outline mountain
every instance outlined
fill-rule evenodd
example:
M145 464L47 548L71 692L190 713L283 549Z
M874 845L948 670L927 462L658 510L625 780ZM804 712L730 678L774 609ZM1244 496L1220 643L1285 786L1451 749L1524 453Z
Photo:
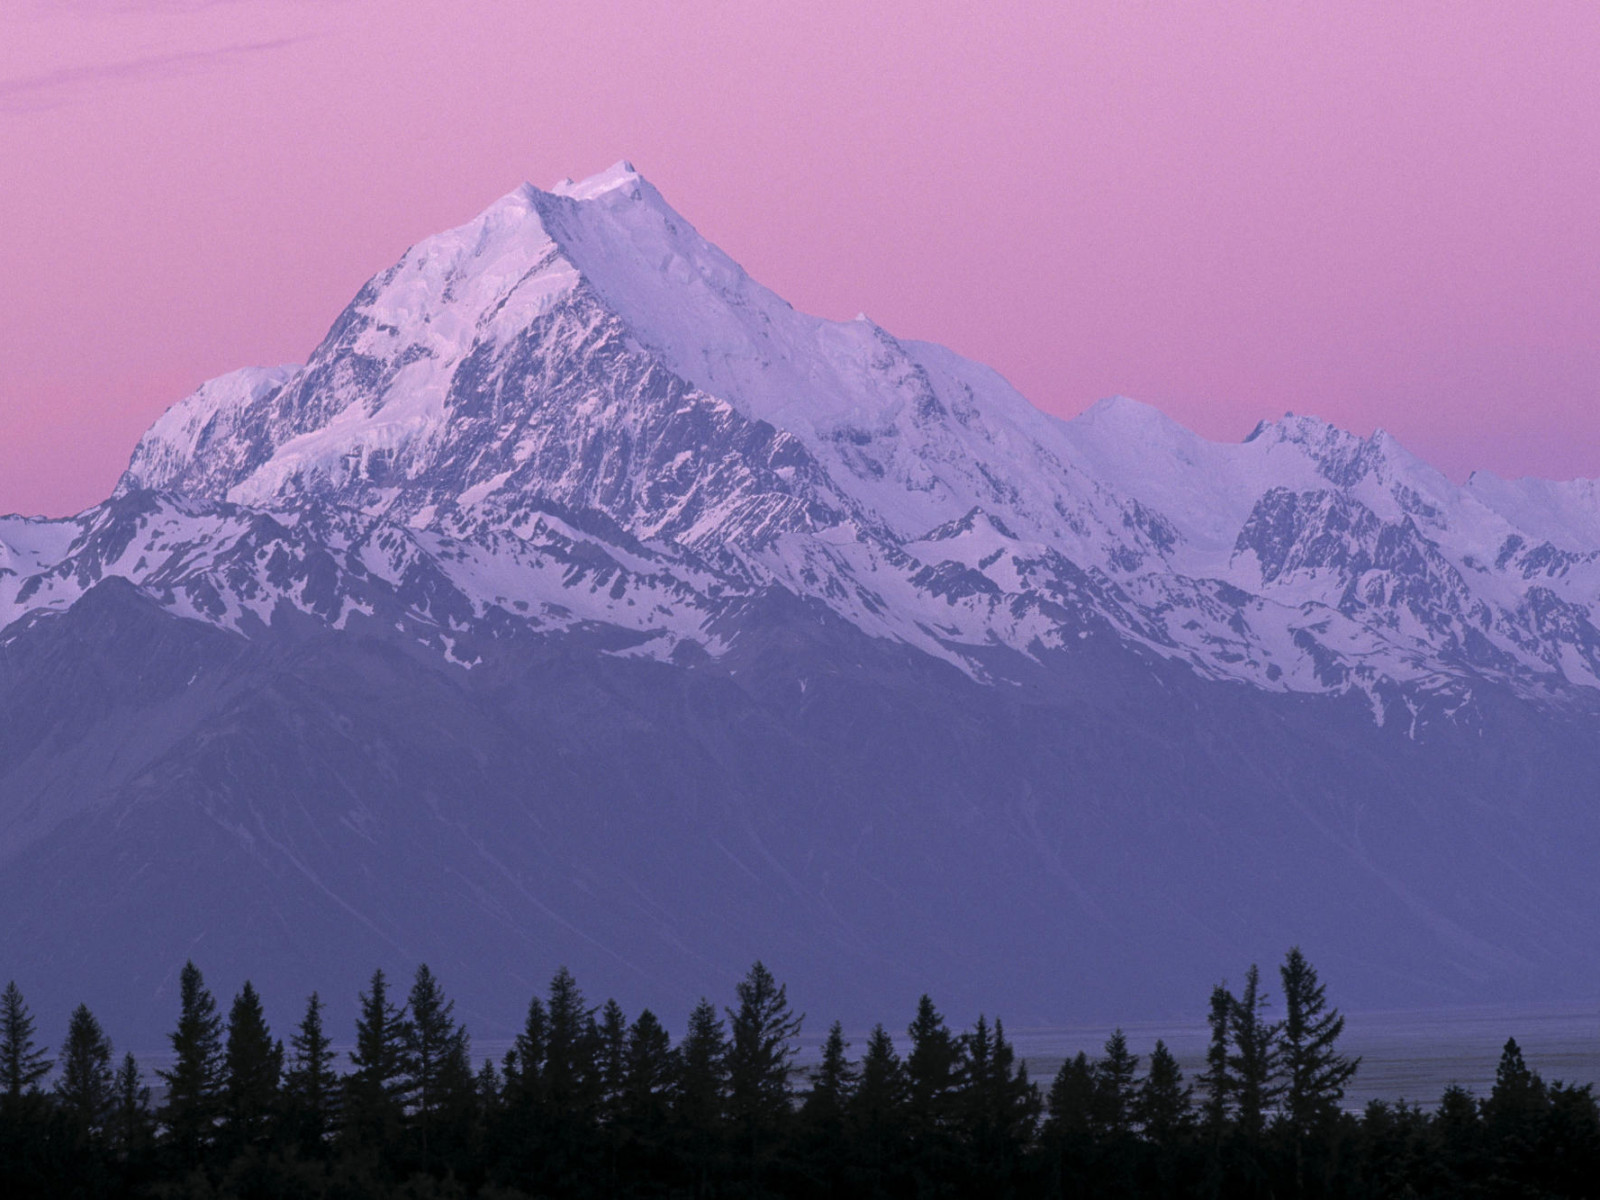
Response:
M873 325L807 317L749 278L625 163L580 184L519 188L468 224L420 243L363 288L304 365L240 371L206 384L154 423L108 501L69 520L0 518L0 942L0 960L43 1012L88 999L109 1025L150 1046L170 1019L177 968L192 954L225 991L249 973L288 1010L315 986L347 1017L364 974L429 961L484 1032L503 1032L560 962L597 992L678 1012L764 957L810 1010L863 1022L905 1013L924 988L960 1015L998 1006L1012 1023L1195 1014L1216 979L1301 943L1349 1004L1398 1006L1592 995L1600 838L1600 502L1594 483L1446 479L1381 432L1362 439L1305 416L1264 424L1241 444L1210 443L1134 400L1108 399L1070 423L1041 414L991 370Z

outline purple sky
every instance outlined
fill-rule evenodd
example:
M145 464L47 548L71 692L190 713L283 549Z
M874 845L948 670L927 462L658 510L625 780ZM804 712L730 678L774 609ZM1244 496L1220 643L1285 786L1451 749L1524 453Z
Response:
M0 25L0 511L68 512L104 497L147 422L203 379L241 365L301 361L362 282L420 237L465 220L525 178L541 186L630 158L703 233L800 308L845 319L862 310L896 334L941 341L1000 369L1040 407L1067 416L1116 391L1151 402L1209 436L1241 438L1260 417L1311 411L1364 434L1379 424L1458 477L1477 465L1505 474L1600 475L1600 4L1588 3L1319 4L708 2L571 0L6 0Z

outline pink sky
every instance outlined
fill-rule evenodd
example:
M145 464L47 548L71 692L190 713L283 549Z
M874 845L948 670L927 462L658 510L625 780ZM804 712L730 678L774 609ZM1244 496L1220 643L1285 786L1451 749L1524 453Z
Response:
M700 230L801 309L846 319L861 310L898 335L936 340L997 367L1040 407L1067 417L1117 391L1148 401L1211 437L1241 438L1259 418L1310 411L1363 434L1379 424L1457 477L1480 465L1504 474L1600 475L1600 4L1546 3L1313 4L728 2L461 0L6 0L0 25L0 511L66 513L104 498L144 426L203 379L243 365L301 361L362 282L420 237L465 220L525 178L541 186L630 158Z

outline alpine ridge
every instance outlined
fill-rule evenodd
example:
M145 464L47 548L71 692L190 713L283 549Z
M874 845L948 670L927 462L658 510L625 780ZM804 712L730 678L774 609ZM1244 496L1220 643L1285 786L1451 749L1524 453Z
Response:
M1593 872L1600 777L1600 497L1593 482L1448 480L1381 432L1364 439L1303 415L1263 424L1240 444L1210 443L1135 400L1107 399L1071 422L1041 414L991 370L873 324L810 318L752 280L625 162L585 182L515 190L468 224L421 242L363 287L304 365L246 369L205 384L151 426L110 500L69 520L0 518L0 895L11 913L0 955L34 975L29 995L102 990L138 1029L155 1029L171 979L101 980L105 962L213 954L212 975L263 961L285 981L357 979L378 962L454 962L464 996L494 1028L560 960L619 994L659 993L767 958L825 1007L882 1007L929 987L965 1004L969 979L1002 980L1019 1020L1191 1009L1220 963L1300 943L1366 1003L1397 1005L1583 991L1600 981L1577 950L1600 908Z

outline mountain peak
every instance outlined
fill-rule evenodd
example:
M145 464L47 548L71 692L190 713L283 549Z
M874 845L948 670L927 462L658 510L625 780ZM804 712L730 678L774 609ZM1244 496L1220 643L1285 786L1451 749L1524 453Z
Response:
M553 185L549 192L556 195L578 200L594 199L605 194L645 182L629 160L623 159L603 171L578 182L566 178Z

